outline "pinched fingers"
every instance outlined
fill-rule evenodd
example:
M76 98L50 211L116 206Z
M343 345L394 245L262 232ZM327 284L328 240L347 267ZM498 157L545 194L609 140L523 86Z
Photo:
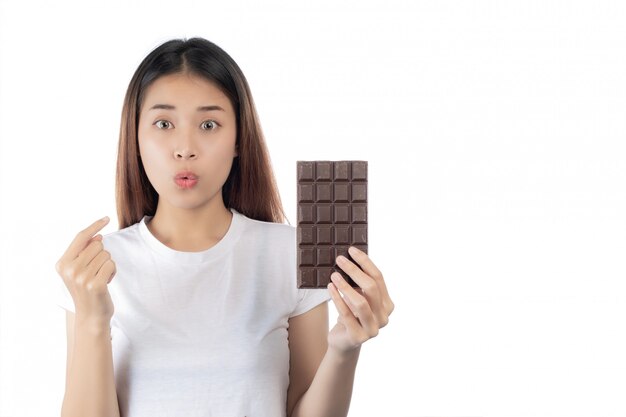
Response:
M91 241L96 233L108 224L110 218L106 217L94 222L86 228L78 232L68 247L55 266L59 273L63 266L68 264L78 257L83 250Z
M85 274L89 277L94 277L93 281L98 284L107 282L109 276L104 277L108 269L110 274L111 270L111 266L106 266L109 262L113 264L110 253L108 251L102 250L90 261L86 268ZM105 269L103 272L103 268Z
M81 252L79 256L67 265L62 265L60 273L65 279L70 281L79 286L83 286L89 290L106 283L110 282L115 271L115 265L109 252L105 250L101 239L92 239L85 249ZM106 266L108 262L110 265Z
M92 263L96 256L103 252L105 252L104 247L102 240L91 240L84 249L78 256L75 260L79 268L87 268L90 263Z

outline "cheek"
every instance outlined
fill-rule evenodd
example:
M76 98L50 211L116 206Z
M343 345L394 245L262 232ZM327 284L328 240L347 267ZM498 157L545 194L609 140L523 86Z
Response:
M138 147L139 145L139 150L140 158L149 180L154 186L155 181L159 181L159 178L163 177L164 170L161 168L164 166L166 157L164 149L161 149L155 141L147 140L139 140Z
M163 153L166 149L163 149L163 138L146 128L142 129L140 128L138 132L138 144L140 155L148 157L153 158L157 157L159 153Z

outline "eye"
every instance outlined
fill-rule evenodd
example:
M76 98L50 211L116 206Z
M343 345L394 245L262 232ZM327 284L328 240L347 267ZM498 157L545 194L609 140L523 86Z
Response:
M159 122L164 122L169 124L171 122L166 121L161 119L162 120L158 120L154 123L152 124L157 125L158 128L159 126Z
M217 129L218 124L219 125L216 121L212 120L207 120L202 123L202 125L205 125L206 123L210 123L215 127L213 127L207 130L213 130Z

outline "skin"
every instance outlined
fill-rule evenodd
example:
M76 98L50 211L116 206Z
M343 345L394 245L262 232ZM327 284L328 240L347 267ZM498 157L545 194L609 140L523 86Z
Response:
M225 207L222 197L222 189L237 153L236 146L236 117L229 99L212 83L200 77L180 74L161 76L148 87L140 113L138 127L138 140L141 159L149 180L159 195L155 217L146 225L156 238L172 249L193 252L205 250L215 245L227 233L233 214ZM193 171L198 177L198 183L191 189L180 188L174 181L175 174L183 170ZM198 111L197 106L217 105L225 110ZM150 108L156 104L166 104L175 106L174 110Z
M140 114L138 137L141 158L149 179L159 195L156 213L147 226L156 238L173 249L192 252L206 250L221 240L229 228L232 215L224 204L221 191L237 154L236 143L236 118L230 101L216 86L201 77L175 74L160 77L148 88ZM287 415L291 417L334 417L347 416L352 392L355 370L362 343L378 335L379 329L387 325L389 316L394 308L381 272L366 253L350 248L351 255L363 270L345 258L339 257L336 262L361 288L353 288L336 272L328 288L339 315L336 325L329 331L328 318L328 303L323 303L307 312L289 319L290 381L287 396ZM197 174L200 181L191 189L181 189L174 182L175 173L187 169ZM175 106L175 110L149 110L154 104L167 104ZM197 111L197 106L217 105L225 110Z
M351 246L350 254L363 270L349 260L340 256L336 259L338 264L360 287L353 288L337 273L331 274L332 282L327 286L339 314L336 325L328 332L327 302L300 316L290 319L297 327L296 349L291 349L292 354L296 351L298 356L309 356L308 361L297 360L296 368L310 373L310 365L321 352L325 352L319 365L315 366L314 376L303 395L292 405L288 402L288 417L347 417L349 408L356 366L362 343L378 335L380 329L388 324L390 315L395 307L389 295L382 273L367 254ZM316 339L324 327L327 337L325 346L321 351Z

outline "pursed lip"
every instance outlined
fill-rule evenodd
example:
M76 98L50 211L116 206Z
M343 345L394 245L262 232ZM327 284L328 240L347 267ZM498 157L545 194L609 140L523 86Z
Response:
M195 180L199 177L197 175L190 171L182 171L178 173L177 173L174 179L176 180L178 179L182 179L186 178L188 179Z

